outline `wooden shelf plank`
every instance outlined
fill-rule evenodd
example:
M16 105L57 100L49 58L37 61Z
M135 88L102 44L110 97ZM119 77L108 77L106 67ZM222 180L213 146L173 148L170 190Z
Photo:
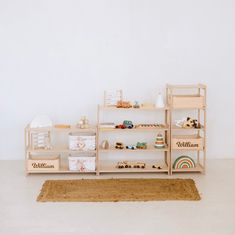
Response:
M100 167L100 172L103 173L144 173L151 172L155 173L160 172L168 172L168 167L166 165L160 164L162 167L162 169L160 169L152 168L152 165L148 163L145 169L137 168L121 168L123 169L117 168L115 164L106 164L102 165L102 163Z
M197 131L202 130L204 130L204 126L202 125L201 124L201 128L185 128L179 127L175 125L172 125L172 130L183 130L181 131L190 130L192 131L193 130Z
M121 111L126 110L124 111L128 110L132 110L131 111L135 110L138 111L136 110L142 111L140 110L152 111L163 110L167 110L170 108L167 106L160 108L159 106L159 108L152 106L154 107L148 107L132 108L120 108L109 106L111 107L107 106L100 106L98 107L102 110L113 110L111 111L116 110L114 111L119 110L123 110Z
M26 129L26 131L38 132L49 131L66 132L78 132L85 133L90 132L95 133L96 131L96 126L91 126L91 127L86 129L82 129L72 125L71 126L70 128L57 128L54 126L50 127L34 128L30 128L29 124L25 129Z
M132 132L147 131L156 131L165 130L169 130L169 126L162 127L156 128L134 128L130 129L128 128L124 129L118 128L103 128L99 126L99 131L104 132L120 131Z
M35 171L37 170L33 171L27 171L27 173L32 174L53 174L51 173L56 174L64 173L77 174L86 174L91 173L95 174L97 172L95 171L88 171L84 172L76 171L70 171L67 165L63 164L58 171Z
M51 149L35 149L29 148L28 147L27 152L34 153L77 153L84 154L82 153L87 154L95 154L96 152L96 150L83 151L79 150L71 150L67 148L69 147L54 147Z

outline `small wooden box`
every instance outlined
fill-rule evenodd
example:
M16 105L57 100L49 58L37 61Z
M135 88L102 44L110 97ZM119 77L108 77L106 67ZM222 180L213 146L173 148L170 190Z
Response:
M177 150L203 150L203 138L197 135L192 135L188 136L173 136L172 143L172 149Z
M44 172L49 171L47 172L55 171L59 171L60 165L60 158L59 156L49 157L33 157L31 156L28 160L28 166L27 164L28 171L42 171Z
M191 95L176 95L172 97L172 107L175 108L196 108L201 109L205 107L205 101L203 96Z

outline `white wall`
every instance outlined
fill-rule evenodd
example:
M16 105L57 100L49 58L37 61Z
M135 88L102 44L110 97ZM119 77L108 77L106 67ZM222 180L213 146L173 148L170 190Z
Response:
M0 155L0 159L24 159L23 136L23 130L26 124L37 114L47 114L56 122L75 122L84 114L88 115L89 119L95 121L96 109L96 104L102 101L102 96L105 89L123 88L126 99L151 100L156 91L163 88L166 83L188 84L201 82L208 85L208 158L235 158L235 127L234 123L235 115L234 107L235 65L235 0L200 0L196 1L184 0L166 0L162 1L150 0L135 1L127 0L112 1L108 0L86 0L82 1L58 0L39 0L35 1L17 0L0 0Z

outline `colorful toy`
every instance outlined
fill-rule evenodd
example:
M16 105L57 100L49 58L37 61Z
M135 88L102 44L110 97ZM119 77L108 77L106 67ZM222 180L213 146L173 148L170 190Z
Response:
M137 142L136 147L138 149L147 149L147 143L145 142Z
M174 163L173 166L174 169L192 168L195 168L196 165L194 161L191 157L187 156L181 156L177 158Z
M117 168L140 168L144 169L146 166L146 164L142 162L135 162L125 161L121 161L123 162L118 162L117 164Z
M136 148L136 146L134 145L129 145L125 147L127 148L125 149L135 150Z
M117 149L124 149L124 146L122 142L116 142L115 147Z
M164 148L165 146L164 138L162 134L159 133L156 138L155 144L155 148Z
M132 122L133 121L125 120L124 119L123 124L125 127L126 128L132 129L134 126Z
M122 100L118 101L116 107L119 108L131 108L132 106L129 101L120 101Z
M122 124L118 124L120 125L116 125L115 128L118 129L125 129L126 127Z
M134 103L133 108L140 108L140 106L138 102L139 101L135 101L135 105Z
M193 119L190 117L186 117L188 118L184 118L180 120L177 120L176 122L176 126L183 128L194 128L196 129L201 128L201 124L197 122L199 121L197 119Z

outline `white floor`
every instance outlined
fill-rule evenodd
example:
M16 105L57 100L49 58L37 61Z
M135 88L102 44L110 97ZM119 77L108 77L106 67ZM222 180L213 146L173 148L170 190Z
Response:
M179 174L171 177L177 178L181 177L194 179L201 194L202 200L198 202L168 201L158 202L130 202L108 203L37 203L36 198L44 181L48 179L75 179L85 177L91 178L95 176L79 175L36 175L24 176L24 170L23 161L0 161L0 235L8 235L12 234L23 235L42 235L46 234L67 235L90 235L94 234L99 235L113 235L117 234L128 235L155 235L176 234L199 235L203 234L210 235L235 235L235 160L209 160L207 166L207 175L193 174ZM169 177L165 175L131 175L123 174L118 177ZM107 174L99 177L102 178L109 178L115 175Z

